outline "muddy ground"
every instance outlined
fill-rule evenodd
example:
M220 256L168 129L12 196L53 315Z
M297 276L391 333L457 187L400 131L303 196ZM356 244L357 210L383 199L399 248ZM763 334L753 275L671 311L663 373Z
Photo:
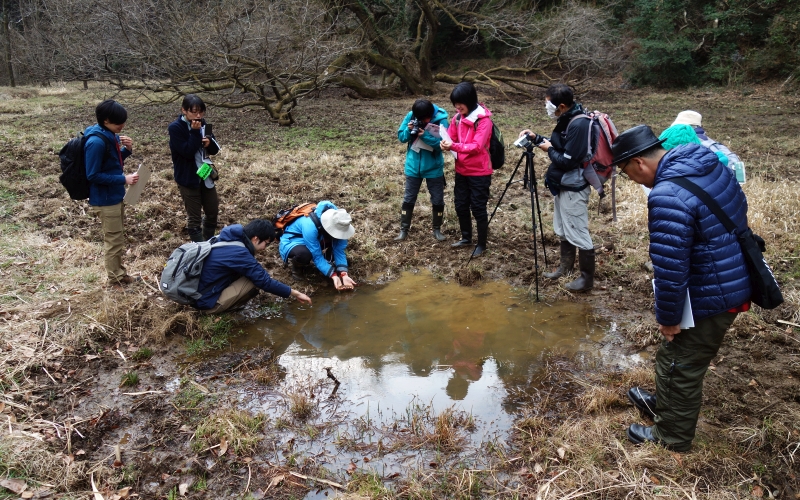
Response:
M768 256L788 300L774 312L755 309L738 317L707 377L699 432L692 454L673 454L656 447L634 447L625 441L624 427L641 419L627 404L623 394L632 383L653 388L651 360L638 367L590 366L553 354L544 371L533 373L514 399L522 404L514 441L485 450L465 450L446 438L469 432L456 415L427 419L417 451L433 443L445 458L434 466L388 477L369 469L368 458L384 451L356 440L346 445L363 451L364 460L338 475L294 451L295 439L309 439L309 425L323 433L336 433L336 425L319 417L324 411L319 396L329 390L323 373L293 394L280 394L285 410L278 419L266 419L241 410L237 393L255 385L268 392L282 378L269 352L228 353L198 362L192 355L224 346L238 323L280 313L282 302L263 293L242 313L207 319L160 298L156 281L168 253L187 240L183 208L171 172L165 128L177 113L177 105L149 104L141 95L118 95L131 113L125 132L134 139L134 155L126 164L147 163L154 173L141 204L127 208L128 269L144 281L123 289L105 284L100 231L86 203L69 200L57 179L57 151L66 139L92 121L94 105L113 91L99 86L86 92L70 87L0 89L0 265L3 374L2 378L0 472L16 480L1 496L23 487L49 497L82 498L95 487L106 498L225 498L300 498L321 488L374 498L552 498L755 497L800 498L800 324L798 206L800 99L792 90L773 86L664 93L615 89L590 93L580 99L591 108L609 112L620 130L645 122L660 132L683 108L701 111L709 135L730 145L747 164L751 227L768 241ZM352 212L357 232L348 250L355 279L363 284L390 280L406 269L427 269L439 278L473 286L484 280L502 280L535 293L529 193L512 184L490 228L489 253L461 269L468 255L430 237L430 209L424 190L420 195L410 238L399 245L392 241L398 228L404 147L396 141L395 130L414 98L369 102L331 93L302 102L293 128L277 127L260 111L211 109L207 115L224 150L218 155L221 226L267 216L295 203L328 199ZM610 202L591 196L591 230L599 253L594 291L570 295L560 282L539 281L543 301L570 300L591 303L601 317L618 325L602 346L623 353L654 353L658 340L647 260L646 203L639 187L621 179L617 187L618 222L612 221ZM523 127L550 134L542 101L520 101L487 92L481 94L509 142ZM552 199L540 182L539 196L548 260L556 262L557 243L551 228ZM507 165L494 176L490 206L496 204L519 156L509 148ZM292 282L275 249L261 261L274 278ZM458 230L449 193L444 233L454 241ZM293 284L310 294L331 286L320 278ZM387 432L393 446L417 446ZM452 113L445 92L432 98ZM539 153L534 167L540 178L546 166ZM448 192L452 187L452 161L447 161ZM464 455L484 456L481 468Z

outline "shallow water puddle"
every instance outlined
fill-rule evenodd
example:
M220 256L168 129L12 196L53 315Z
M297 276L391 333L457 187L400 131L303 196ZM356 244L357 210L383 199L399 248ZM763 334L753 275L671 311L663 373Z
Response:
M491 282L470 288L438 280L426 273L406 273L398 280L383 286L364 286L351 293L315 295L312 308L293 303L283 317L255 323L234 341L234 348L271 347L286 373L278 394L255 387L240 396L252 410L265 411L274 418L289 418L297 394L310 394L317 409L312 425L335 421L353 428L331 432L327 444L324 436L291 436L293 447L301 437L314 444L308 450L318 455L331 453L323 462L347 466L350 460L368 455L382 455L380 467L375 456L370 461L378 473L385 474L399 466L388 462L381 450L342 446L342 436L371 445L388 438L379 429L424 436L423 425L452 407L465 431L466 447L475 450L483 443L504 438L512 424L514 407L508 394L511 389L530 383L542 366L544 353L595 355L594 342L605 334L605 327L596 321L589 306L572 303L539 304L528 298L524 290L512 290L507 284ZM326 367L341 383L334 397L329 398L335 383L326 377Z

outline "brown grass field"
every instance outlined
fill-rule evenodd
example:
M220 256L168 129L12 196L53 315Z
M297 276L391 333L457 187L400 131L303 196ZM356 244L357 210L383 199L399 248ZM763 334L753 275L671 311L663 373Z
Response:
M145 280L122 290L105 284L100 230L86 203L70 200L60 184L57 152L66 140L94 120L94 105L114 92L98 85L86 91L69 86L0 88L0 431L0 497L89 498L130 498L302 498L326 472L299 456L294 466L277 466L259 457L273 446L265 436L284 425L303 427L299 413L315 411L302 390L290 397L298 415L294 422L270 421L236 408L214 404L213 396L238 383L273 384L277 377L269 353L253 353L224 377L203 383L179 358L224 343L236 320L207 318L161 299L156 279L169 253L188 239L181 200L172 177L166 130L180 106L152 104L136 94L114 96L130 111L125 133L135 140L129 168L146 161L154 173L141 202L126 210L127 268ZM491 465L481 471L459 466L412 471L391 481L367 471L355 471L341 489L352 498L642 498L800 498L800 183L800 96L778 86L742 88L697 88L684 91L611 90L591 92L580 99L588 108L609 112L620 130L645 122L660 133L681 109L698 109L710 136L727 144L746 161L750 226L767 241L767 256L783 288L786 303L772 312L755 308L737 319L706 379L699 433L691 453L676 454L654 446L635 447L625 440L624 427L640 418L624 397L630 385L654 386L652 365L627 370L610 365L578 370L569 359L553 359L515 425L515 441L486 452ZM396 140L396 128L414 98L372 101L331 93L302 102L292 129L271 124L259 110L208 110L223 149L216 161L220 169L221 224L245 222L299 202L329 199L352 213L357 232L349 248L353 277L362 282L396 277L404 269L427 269L444 280L504 280L515 286L531 288L534 273L528 193L512 186L490 228L489 252L459 274L464 255L430 238L427 194L421 192L409 240L396 245L405 147ZM620 324L613 342L620 350L654 352L658 340L647 260L647 204L640 187L620 178L617 187L618 222L612 222L609 203L591 195L590 226L599 251L595 289L587 295L571 295L560 283L541 282L544 300L584 301L595 306L598 314ZM552 126L541 101L514 101L488 91L481 94L509 143L523 127L549 135ZM442 412L420 433L446 450L460 447L460 416ZM552 198L539 183L545 236L551 263L558 257L551 222ZM509 147L507 166L496 173L490 203L493 207L519 155ZM148 429L149 440L122 445L110 438L128 429ZM261 261L276 279L291 281L275 250ZM457 224L448 192L444 233L455 240ZM256 314L283 306L263 293L251 305ZM177 375L181 388L172 395L162 396L157 389ZM452 113L445 88L431 99ZM328 284L318 281L301 285L309 295ZM536 167L541 176L546 165L538 152ZM452 160L445 170L452 189Z

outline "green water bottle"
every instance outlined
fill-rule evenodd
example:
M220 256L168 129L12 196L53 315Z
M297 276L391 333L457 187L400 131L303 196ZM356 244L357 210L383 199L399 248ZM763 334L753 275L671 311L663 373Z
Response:
M197 175L203 180L205 180L211 174L212 170L212 168L208 163L204 162L198 169L197 171Z
M733 168L737 181L741 184L745 183L746 178L745 173L744 163L741 161L737 161L733 163Z

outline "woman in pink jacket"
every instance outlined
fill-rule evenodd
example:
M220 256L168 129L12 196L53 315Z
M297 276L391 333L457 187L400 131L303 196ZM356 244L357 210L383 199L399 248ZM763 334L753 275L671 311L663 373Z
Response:
M472 256L478 256L485 252L487 244L488 224L487 204L490 192L492 169L490 157L488 152L493 125L491 119L491 111L479 104L476 89L471 82L462 82L455 87L451 93L450 98L457 112L449 124L448 133L453 141L441 141L441 149L457 153L455 164L454 203L461 231L461 239L450 246L456 248L472 245L472 225L470 210L476 221L478 242Z

